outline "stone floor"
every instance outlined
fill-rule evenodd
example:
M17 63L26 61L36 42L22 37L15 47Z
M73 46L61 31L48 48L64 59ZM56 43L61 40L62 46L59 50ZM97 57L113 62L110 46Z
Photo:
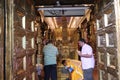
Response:
M99 80L98 77L98 70L99 69L95 68L93 73L94 79L95 80ZM69 76L67 74L63 75L64 74L59 74L59 70L58 73L58 75L63 78L58 78L58 80L65 80L66 76L67 77ZM40 79L43 80L45 79ZM37 80L38 80L38 79L37 78Z

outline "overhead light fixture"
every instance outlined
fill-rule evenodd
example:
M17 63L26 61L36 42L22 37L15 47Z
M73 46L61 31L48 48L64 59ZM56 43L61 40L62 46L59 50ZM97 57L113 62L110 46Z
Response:
M56 5L59 6L61 6L59 1L56 1Z

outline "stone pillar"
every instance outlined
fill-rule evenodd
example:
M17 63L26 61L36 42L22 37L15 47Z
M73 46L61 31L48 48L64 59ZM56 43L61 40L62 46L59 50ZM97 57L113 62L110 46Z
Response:
M117 41L116 42L117 46L118 50L117 48L117 53L118 65L117 64L118 69L118 73L116 74L120 75L120 0L114 0L114 4L115 12L116 16L115 14L116 20L116 31ZM120 80L120 76L118 76L118 79Z
M62 17L62 35L63 45L67 45L68 40L68 36L67 25L67 21L66 17Z
M42 17L36 16L35 26L36 30L35 33L36 31L36 59L37 57L36 63L39 64L41 63L41 54L42 56L41 49L42 41L41 28L40 29L41 23L41 19L40 18Z

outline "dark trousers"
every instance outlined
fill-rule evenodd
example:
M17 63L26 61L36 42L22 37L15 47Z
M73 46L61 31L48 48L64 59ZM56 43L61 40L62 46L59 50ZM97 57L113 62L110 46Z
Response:
M87 69L83 70L84 76L84 80L94 80L93 77L93 68L89 68L91 69Z
M44 80L49 80L51 77L51 80L57 80L57 67L56 66L58 65L55 64L53 65L48 65L44 66L44 70L45 74Z
M39 74L38 76L38 80L42 80L42 78Z

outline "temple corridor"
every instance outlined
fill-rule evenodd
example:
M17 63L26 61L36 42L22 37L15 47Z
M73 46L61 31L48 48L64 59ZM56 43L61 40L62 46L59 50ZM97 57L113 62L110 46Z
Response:
M0 64L0 80L38 80L38 78L36 70L36 64L40 64L44 66L43 62L44 60L43 52L43 48L46 44L49 39L53 40L54 41L54 45L58 48L59 54L57 60L57 66L58 80L64 80L70 75L62 73L63 65L61 64L61 60L66 59L76 60L80 61L81 60L77 53L77 50L81 50L80 46L78 44L78 40L82 38L84 38L89 45L93 48L93 51L95 59L95 66L93 76L94 76L94 80L120 80L120 24L120 0L0 0ZM43 77L45 72L41 72L42 76L41 80Z

